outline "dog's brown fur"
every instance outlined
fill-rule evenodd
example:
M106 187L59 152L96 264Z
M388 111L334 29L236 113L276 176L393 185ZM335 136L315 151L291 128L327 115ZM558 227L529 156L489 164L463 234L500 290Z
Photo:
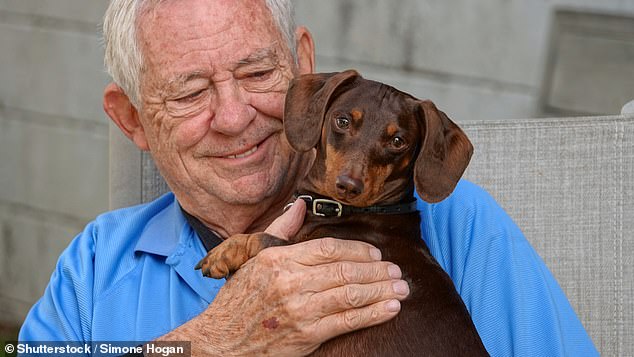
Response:
M465 134L431 102L418 100L389 86L364 79L354 70L338 73L305 75L292 82L287 95L284 124L286 137L293 148L299 151L316 150L316 159L308 175L298 188L299 193L331 198L352 206L387 205L414 201L414 189L428 202L439 202L451 193L469 162L473 149ZM419 213L393 215L356 215L326 218L308 215L300 232L288 243L264 233L234 236L228 239L201 261L204 274L223 278L266 247L288 244L324 237L361 240L372 244L381 250L383 259L398 264L410 286L410 296L403 302L400 313L393 319L383 324L341 336L323 343L313 356L488 356L465 307L450 278L433 258L421 237Z

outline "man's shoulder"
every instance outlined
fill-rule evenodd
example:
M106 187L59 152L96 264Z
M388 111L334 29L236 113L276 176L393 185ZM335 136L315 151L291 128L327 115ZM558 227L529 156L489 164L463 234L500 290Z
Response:
M466 180L461 180L451 195L441 202L432 204L419 201L418 206L421 213L421 226L423 237L435 257L451 275L452 269L450 265L462 268L472 249L486 249L492 241L506 241L520 239L524 239L522 233L510 217L488 192L481 187Z
M449 201L454 200L468 201L476 203L477 202L481 203L489 200L493 200L490 194L484 189L480 186L472 182L465 179L463 179L458 182L454 191L448 198Z
M474 219L479 215L485 214L490 215L504 215L504 211L487 191L478 185L462 178L458 183L450 196L438 203L431 204L423 201L419 198L419 210L424 213L428 213L433 216L451 216L455 218L462 216Z
M70 254L81 252L90 252L95 276L108 277L102 280L105 286L94 286L98 290L106 290L107 286L111 285L134 269L140 262L136 253L142 241L151 241L146 236L157 230L162 231L165 235L169 234L166 227L174 226L173 212L177 212L178 204L172 193L167 193L151 202L134 206L114 210L101 214L92 222L85 229L71 244L68 249Z
M96 239L106 236L110 239L117 239L114 237L119 237L124 238L132 236L139 236L145 228L154 218L167 210L174 205L178 205L173 195L171 192L163 195L150 202L133 206L121 208L109 211L99 215L91 224L93 227L93 234Z

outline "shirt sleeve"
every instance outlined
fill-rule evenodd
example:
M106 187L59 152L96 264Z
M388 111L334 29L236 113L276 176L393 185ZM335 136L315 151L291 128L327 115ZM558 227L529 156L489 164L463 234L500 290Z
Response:
M423 236L433 254L451 277L472 316L475 325L489 353L493 356L594 356L598 353L563 292L542 260L526 239L521 231L492 197L479 187L466 181L461 181L452 195L443 202L436 204L420 203Z
M45 292L38 302L32 307L25 320L19 334L19 341L75 341L79 342L90 341L90 336L93 305L94 255L94 238L96 231L94 223L87 226L85 230L77 236L60 256Z

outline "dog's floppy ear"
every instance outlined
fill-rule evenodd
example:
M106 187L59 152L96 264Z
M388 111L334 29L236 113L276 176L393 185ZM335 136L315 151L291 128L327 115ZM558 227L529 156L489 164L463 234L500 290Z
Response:
M287 93L285 103L284 124L285 134L291 147L297 151L307 151L315 147L319 140L325 114L327 109L334 98L338 89L342 89L346 84L350 83L360 76L355 70L349 70L344 72L309 74L303 75L293 80L290 85Z
M439 202L451 194L467 166L473 153L473 146L464 132L429 100L417 101L416 115L420 125L423 143L415 163L414 178L417 191L422 199L430 203Z

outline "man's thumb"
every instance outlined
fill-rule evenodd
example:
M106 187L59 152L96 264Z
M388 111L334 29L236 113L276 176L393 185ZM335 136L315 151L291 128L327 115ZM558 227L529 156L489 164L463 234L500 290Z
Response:
M288 210L287 210L269 225L265 231L265 232L282 239L287 240L297 234L303 223L306 209L306 205L305 201L301 199L297 199Z

